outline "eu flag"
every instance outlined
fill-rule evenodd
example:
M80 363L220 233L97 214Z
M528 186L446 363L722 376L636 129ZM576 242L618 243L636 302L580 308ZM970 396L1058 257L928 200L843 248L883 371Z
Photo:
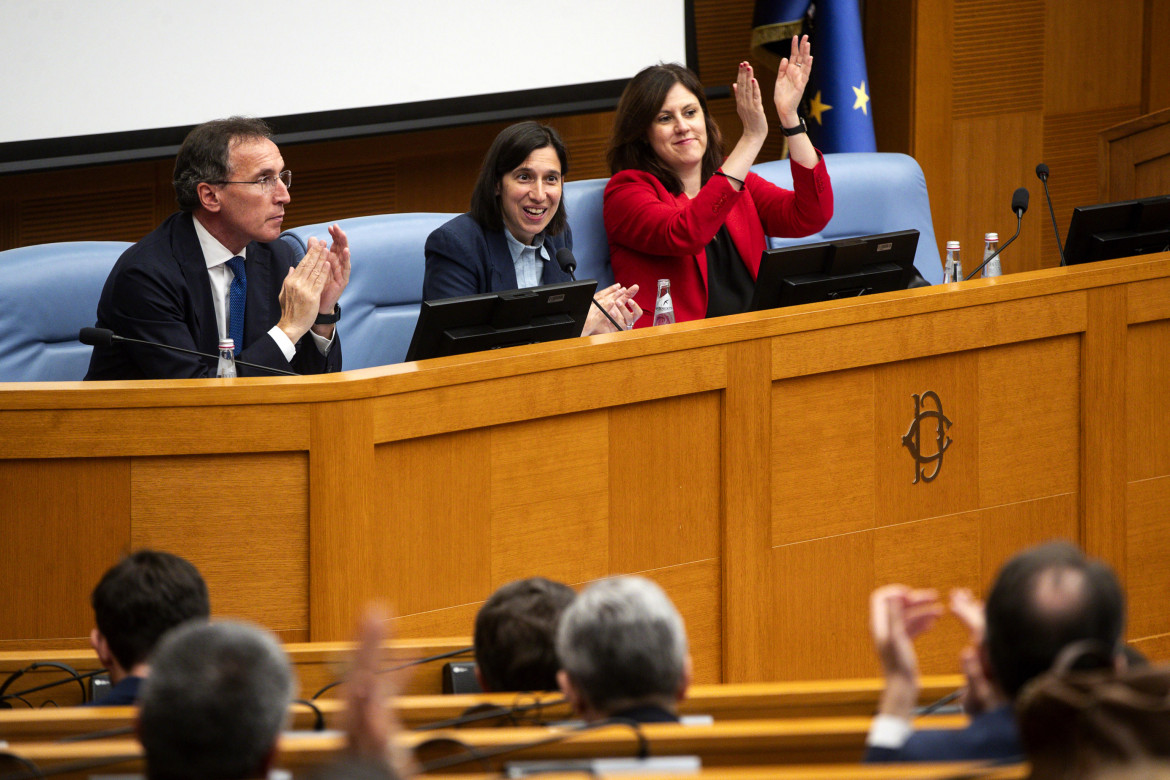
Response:
M753 54L777 67L781 58L789 56L792 35L808 33L814 60L811 77L804 94L802 107L813 143L824 152L876 152L858 0L756 0L752 42Z

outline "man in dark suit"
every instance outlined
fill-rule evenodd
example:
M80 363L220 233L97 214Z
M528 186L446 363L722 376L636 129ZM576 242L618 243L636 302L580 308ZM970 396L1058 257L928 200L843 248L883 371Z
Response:
M936 592L891 585L877 589L871 597L871 631L887 683L867 743L866 761L1024 760L1012 706L1021 689L1035 677L1048 670L1062 649L1074 641L1092 639L1111 649L1119 659L1125 614L1124 599L1116 576L1106 564L1086 558L1074 545L1057 541L1029 549L1010 559L998 573L984 608L966 589L951 592L951 611L968 627L973 643L960 657L968 682L966 707L972 719L966 729L914 731L911 721L919 690L917 661L912 640L931 626L943 611Z
M262 120L234 117L201 124L187 136L176 158L173 182L180 210L120 257L105 284L97 309L97 326L128 337L216 355L220 338L233 338L238 359L297 373L321 373L341 370L341 351L334 327L340 316L338 300L350 277L350 255L346 236L339 226L330 227L331 246L312 238L304 258L297 265L290 247L279 240L292 177ZM184 378L214 376L215 361L156 347L121 342L94 348L86 379ZM239 375L270 375L240 365Z
M685 628L681 616L665 592L657 584L636 575L599 580L583 591L563 613L557 630L556 651L562 668L557 675L559 686L578 714L589 722L617 717L639 723L678 722L677 705L684 697L693 675Z

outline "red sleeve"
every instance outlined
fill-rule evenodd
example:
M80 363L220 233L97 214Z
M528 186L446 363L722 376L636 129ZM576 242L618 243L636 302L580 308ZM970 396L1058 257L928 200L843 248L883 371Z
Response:
M796 163L791 163L794 189L790 191L779 187L753 173L749 173L745 185L757 207L766 235L778 237L801 237L820 231L827 225L833 214L833 197L830 179L822 155L814 168L809 169Z
M663 256L693 255L703 250L726 219L728 211L741 194L723 176L713 176L693 199L675 199L651 173L627 169L614 175L605 188L603 216L609 242L642 253Z

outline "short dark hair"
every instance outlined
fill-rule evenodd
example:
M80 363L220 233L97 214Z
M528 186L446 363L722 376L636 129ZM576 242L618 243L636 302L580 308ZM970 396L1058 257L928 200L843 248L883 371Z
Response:
M149 675L143 685L139 717L139 736L145 752L147 776L151 780L238 780L261 777L287 719L294 688L294 677L285 651L269 632L247 623L224 621L212 623L190 623L169 633L160 644Z
M1118 653L1125 620L1124 597L1115 574L1104 562L1089 559L1075 546L1066 542L1052 542L1028 549L1012 558L999 572L986 602L986 645L992 671L1004 692L1013 700L1028 681L1048 670L1062 649L1076 640L1094 639ZM1047 600L1045 591L1055 587L1061 591L1055 599Z
M197 189L199 183L224 181L230 177L230 151L233 146L243 140L261 138L271 138L272 130L262 119L235 116L209 121L194 128L187 135L176 157L173 178L173 184L179 209L191 213L200 207Z
M707 146L701 168L701 178L705 183L723 164L723 146L721 133L708 107L703 87L696 75L686 67L675 63L660 63L644 69L634 76L624 89L615 113L613 129L607 152L607 161L612 175L627 169L646 171L656 176L671 194L682 193L682 183L672 169L663 162L651 146L648 135L653 122L665 103L666 97L675 84L680 84L695 96L704 114L707 139Z
M540 577L534 577L510 583L496 590L483 605L476 616L474 634L476 661L485 685L489 690L497 692L557 690L556 672L560 668L555 649L556 632L561 615L576 597L575 591L567 585Z
M534 150L552 146L559 159L562 179L568 174L569 162L566 148L559 134L553 127L533 121L525 121L508 126L498 134L486 154L472 194L470 214L484 229L502 231L504 227L498 192L503 176L520 166ZM559 235L568 223L563 196L557 209L551 218L544 232L550 235Z
M128 671L148 659L161 637L169 630L191 619L208 619L210 612L208 589L197 568L184 559L169 553L144 548L129 555L105 573L90 596L98 630L105 638L114 657L122 668Z

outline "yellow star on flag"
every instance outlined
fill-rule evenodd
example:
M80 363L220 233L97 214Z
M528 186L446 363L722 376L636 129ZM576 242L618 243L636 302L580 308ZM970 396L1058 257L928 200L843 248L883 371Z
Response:
M812 99L809 104L809 114L819 125L823 126L822 113L831 109L832 106L822 102L822 93L818 90Z
M855 93L856 99L852 109L856 109L860 108L867 116L867 104L870 99L866 92L866 85L863 80L860 87L851 87Z

